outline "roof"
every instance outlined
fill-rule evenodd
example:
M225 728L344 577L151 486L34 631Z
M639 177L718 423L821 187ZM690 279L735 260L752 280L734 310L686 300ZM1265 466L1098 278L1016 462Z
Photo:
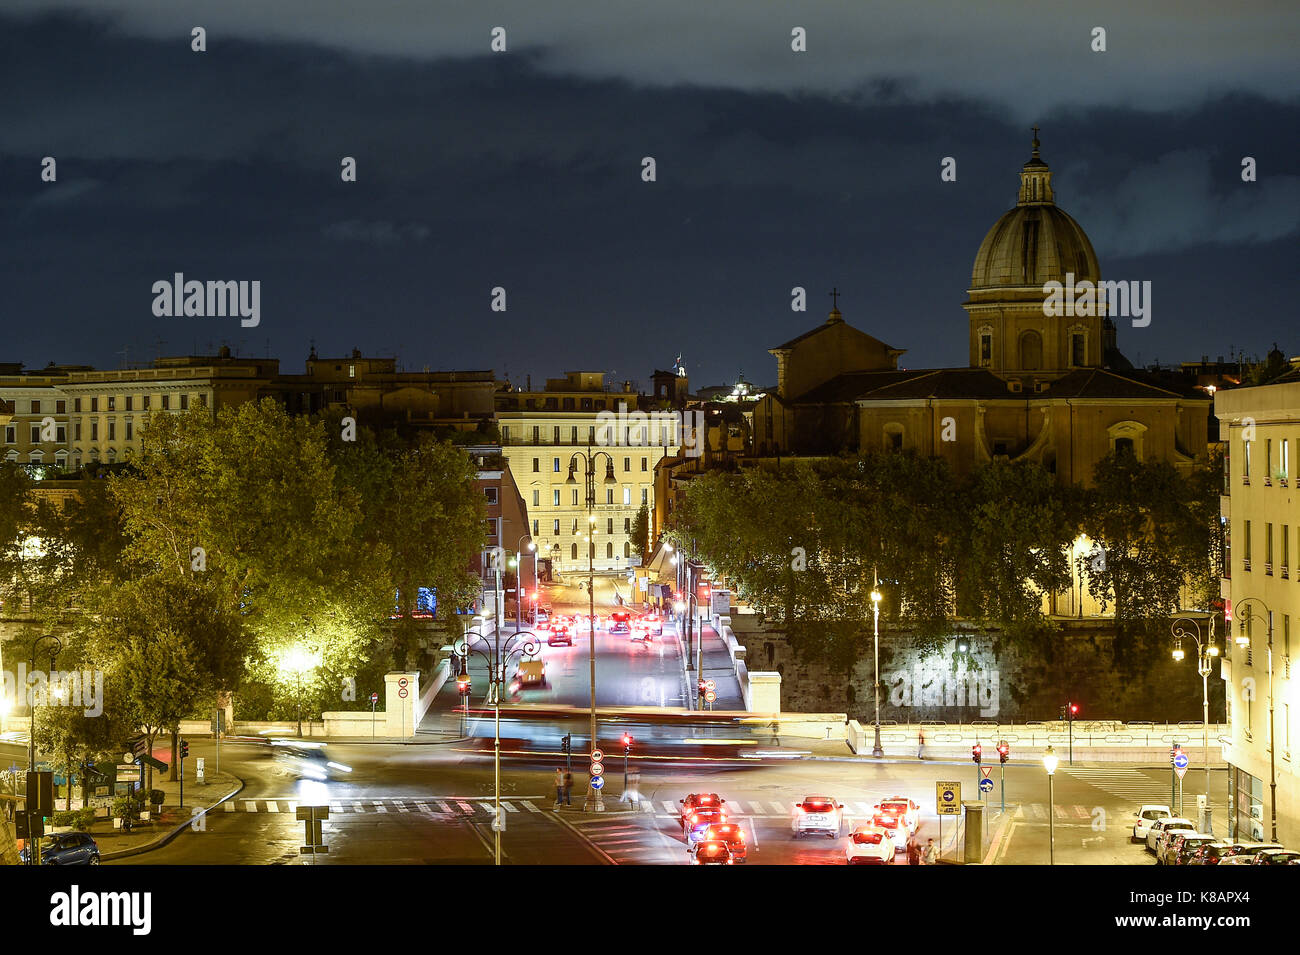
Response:
M780 345L773 347L768 351L779 351L792 348L799 343L831 328L847 324L841 319L825 322ZM905 350L897 349L870 335L852 326L846 326L864 337L879 345L888 352L897 352L901 355Z

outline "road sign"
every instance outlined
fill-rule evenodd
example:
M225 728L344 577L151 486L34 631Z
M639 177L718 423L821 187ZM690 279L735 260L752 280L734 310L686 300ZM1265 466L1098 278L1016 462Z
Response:
M937 812L940 815L959 815L961 810L960 782L936 782L937 792L936 798Z
M987 793L992 791L994 787L994 784L991 778L985 777L979 781L979 787L981 791Z
M708 703L713 703L716 699L716 694L711 690L705 692L705 701Z
M401 677L398 681L399 687L404 687L408 686L409 682L407 678Z
M603 788L604 782L604 777L596 776L591 779L591 785L593 789L599 790Z
M716 689L715 681L710 679L710 680L705 681L705 686L706 690L712 691Z
M595 749L590 753L590 758L593 763L600 763L603 759L603 753L600 749Z
M373 704L377 703L379 698L377 692L370 695L370 702Z
M119 764L116 766L117 774L119 778L126 776L140 776L141 768L138 764L132 763L128 764Z
M1174 761L1174 765L1176 769L1184 771L1186 770L1189 764L1189 759L1186 753L1179 750L1175 756Z
M404 687L399 687L398 694L399 698L406 698L408 695L408 690Z
M982 773L985 780L989 780L991 773L991 766L983 766L982 764L980 768Z
M604 772L602 763L596 762L592 762L590 766L590 774L594 777L600 777Z

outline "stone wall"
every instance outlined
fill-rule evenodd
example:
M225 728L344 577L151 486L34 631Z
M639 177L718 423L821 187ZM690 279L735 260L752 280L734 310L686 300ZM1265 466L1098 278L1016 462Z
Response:
M954 634L937 653L923 652L910 634L881 630L881 719L909 723L935 719L949 722L1055 720L1067 699L1079 705L1078 719L1152 720L1160 723L1201 719L1202 688L1193 653L1180 664L1171 660L1170 645L1160 643L1120 672L1112 655L1113 632L1107 621L1066 621L1052 645L1052 659L1033 658L1010 649L995 650L998 632L964 631L970 650L959 655ZM763 629L754 615L732 612L731 621L737 641L745 646L749 667L781 673L782 710L794 712L843 711L864 722L874 718L872 637L866 633L861 653L849 679L824 665L801 661L781 631ZM1216 668L1209 678L1210 722L1224 722L1223 687Z

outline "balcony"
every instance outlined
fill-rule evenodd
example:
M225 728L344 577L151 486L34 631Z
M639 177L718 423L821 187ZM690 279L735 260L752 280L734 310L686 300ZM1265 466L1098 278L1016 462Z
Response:
M1273 574L1273 566L1271 562L1265 562L1264 567L1264 571L1265 575L1272 576Z

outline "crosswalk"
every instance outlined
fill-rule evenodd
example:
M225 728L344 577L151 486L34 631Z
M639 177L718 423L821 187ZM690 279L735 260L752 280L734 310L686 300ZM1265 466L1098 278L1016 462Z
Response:
M636 818L624 814L604 819L584 820L580 826L582 834L619 865L648 865L681 864L687 859L685 846L680 839L674 840L658 830L641 825ZM653 803L645 802L642 807L653 812ZM648 817L650 812L642 812Z
M493 801L475 797L427 797L417 798L332 799L327 804L332 814L416 814L459 816L494 815L495 809ZM222 803L224 813L266 814L295 813L300 803L295 799L237 798ZM544 801L544 797L515 797L501 801L501 808L507 813L541 814L543 810L536 805L536 801Z
M1137 769L1124 767L1073 767L1062 769L1063 773L1070 778L1095 787L1112 796L1128 800L1137 805L1145 803L1168 803L1169 791L1168 783L1157 780Z
M794 803L779 801L760 801L747 798L741 799L724 796L726 812L729 817L746 818L779 818L788 819L794 812ZM650 801L643 801L639 807L642 812L648 814L652 813L658 818L680 819L681 806L672 800L662 800L656 804ZM868 801L843 800L845 815L850 818L859 817L868 817L874 815L875 804Z

